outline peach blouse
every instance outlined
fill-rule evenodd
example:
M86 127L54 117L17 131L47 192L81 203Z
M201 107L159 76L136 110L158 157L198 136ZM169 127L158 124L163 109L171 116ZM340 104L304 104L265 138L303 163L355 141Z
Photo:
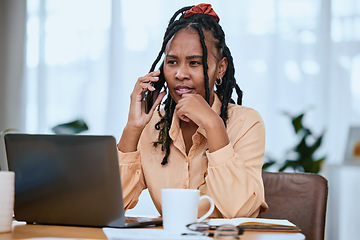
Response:
M180 119L174 115L170 131L170 136L173 141L171 145L168 163L164 166L160 164L165 153L161 151L161 146L153 147L153 142L157 140L159 132L153 126L160 120L156 110L151 120L144 129L139 140L137 151L129 153L118 152L125 209L133 208L138 201L139 196L143 189L147 188L157 209L161 215L161 188L182 188L199 189L201 195L208 195L213 199L216 207L211 217L221 218L250 217L257 217L261 209L268 209L264 199L264 188L261 174L265 144L265 133L264 124L260 115L255 110L238 105L230 104L228 108L229 116L226 129L230 140L228 145L212 153L208 152L206 133L204 129L199 128L192 138L193 144L188 154L186 154L185 146L180 127ZM209 210L209 201L201 201L199 207L199 217ZM215 93L215 98L212 108L219 114L221 103Z

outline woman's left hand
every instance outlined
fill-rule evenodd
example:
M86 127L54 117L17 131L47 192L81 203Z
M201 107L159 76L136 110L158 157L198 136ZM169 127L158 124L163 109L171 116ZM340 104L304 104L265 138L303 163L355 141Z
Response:
M209 105L201 95L197 94L184 94L177 104L175 109L177 114L180 119L186 122L192 121L198 126L204 128L208 125L210 120L220 118L217 114Z
M201 95L197 94L184 94L177 104L175 110L176 113L181 120L187 122L192 121L198 126L205 129L207 137L209 152L213 152L218 150L229 144L229 140L224 123L220 116L213 110Z

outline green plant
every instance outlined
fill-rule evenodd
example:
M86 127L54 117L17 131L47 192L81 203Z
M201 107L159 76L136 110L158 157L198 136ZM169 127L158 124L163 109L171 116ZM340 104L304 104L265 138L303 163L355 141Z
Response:
M303 125L302 120L304 116L304 112L299 115L294 117L286 113L291 119L293 128L297 138L298 138L298 143L285 154L285 160L278 170L281 172L290 167L291 168L296 171L306 172L317 173L321 170L321 164L325 161L326 157L316 158L315 153L321 145L323 137L323 133L319 136L314 136L311 130ZM265 170L276 163L277 161L271 157L267 157L268 161L263 165L263 170Z
M81 119L77 120L70 122L57 125L51 129L56 134L75 134L80 133L84 131L88 130L88 127L84 120Z
M51 129L55 134L75 134L80 133L84 131L88 130L88 127L84 120L80 119L74 121L57 125ZM3 138L4 135L9 132L14 131L20 131L16 129L6 129L0 132L0 138ZM0 165L0 169L1 171L1 167ZM0 146L0 147L4 147L2 146Z

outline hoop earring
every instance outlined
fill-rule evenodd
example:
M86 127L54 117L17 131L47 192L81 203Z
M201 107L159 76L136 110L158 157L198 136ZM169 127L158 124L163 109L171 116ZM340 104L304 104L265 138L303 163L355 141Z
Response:
M222 78L217 79L215 80L215 84L218 86L222 85L223 81L222 82Z

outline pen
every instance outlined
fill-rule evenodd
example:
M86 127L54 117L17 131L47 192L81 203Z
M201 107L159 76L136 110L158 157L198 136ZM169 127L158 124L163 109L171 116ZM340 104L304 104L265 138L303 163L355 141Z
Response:
M190 235L193 236L197 236L195 235L200 236L204 236L203 234L193 233L183 233L180 235L184 236L188 236ZM215 235L213 233L209 233L205 236L208 236L212 237Z

